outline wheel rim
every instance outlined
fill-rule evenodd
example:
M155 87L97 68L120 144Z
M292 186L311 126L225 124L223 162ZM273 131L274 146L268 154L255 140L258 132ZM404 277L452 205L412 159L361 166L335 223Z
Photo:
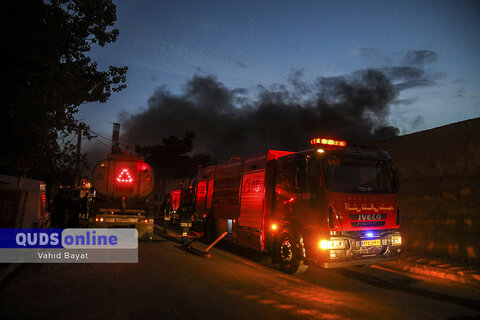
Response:
M282 243L280 251L281 259L284 262L289 262L292 260L293 256L292 246L289 240L287 239Z

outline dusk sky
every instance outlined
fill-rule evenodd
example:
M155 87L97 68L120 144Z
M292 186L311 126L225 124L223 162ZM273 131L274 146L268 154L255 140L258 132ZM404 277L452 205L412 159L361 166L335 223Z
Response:
M80 106L77 118L85 121L93 131L111 138L112 123L118 121L120 113L136 114L148 109L148 100L161 85L172 94L180 94L186 84L195 75L203 76L212 75L228 89L244 88L253 100L257 85L268 87L275 83L289 85L288 79L295 73L306 83L312 83L319 77L349 76L358 70L373 68L382 70L392 83L402 86L397 97L389 105L388 123L398 128L402 135L480 116L480 1L331 1L309 0L285 1L221 1L113 0L117 7L117 22L115 26L120 32L117 41L102 48L92 48L91 55L103 70L110 66L128 66L127 88L119 93L114 93L106 104L97 103ZM420 67L415 79L394 73L411 66ZM412 52L423 53L422 61L416 60L419 56L410 56Z

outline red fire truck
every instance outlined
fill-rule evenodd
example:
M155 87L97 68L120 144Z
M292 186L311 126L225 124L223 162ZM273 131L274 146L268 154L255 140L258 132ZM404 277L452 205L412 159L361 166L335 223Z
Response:
M170 193L171 197L171 201L173 212L171 218L171 223L175 224L179 224L180 222L180 215L178 211L178 207L179 208L181 203L183 203L185 196L191 191L188 189L183 188L185 187L177 187L179 188L172 189Z
M295 153L291 152L271 150L263 153L243 158L235 158L228 162L199 169L196 187L196 220L202 223L206 238L211 240L223 232L228 232L227 239L236 244L269 253L273 263L279 263L282 270L287 273L296 273L304 271L310 263L326 268L366 265L393 260L400 251L401 244L399 209L395 194L398 188L398 180L388 154L379 150L348 146L345 141L317 138L311 141L312 149Z

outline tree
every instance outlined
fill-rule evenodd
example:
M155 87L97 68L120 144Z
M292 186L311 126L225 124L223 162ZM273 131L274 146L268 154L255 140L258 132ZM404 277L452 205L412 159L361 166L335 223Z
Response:
M40 0L1 1L2 23L2 64L3 90L0 114L0 134L3 151L0 155L0 167L3 173L22 174L28 171L29 176L45 179L63 162L65 151L72 149L60 144L61 138L72 134L80 128L89 135L88 125L73 118L81 104L89 102L105 102L113 92L122 90L125 86L127 67L118 67L110 66L108 71L97 70L97 64L87 54L94 43L102 47L107 44L115 41L119 33L117 29L111 29L116 19L116 6L109 0L52 0L44 2Z
M210 160L210 156L205 154L198 154L191 156L188 155L193 148L193 141L195 137L195 133L187 131L182 139L172 136L163 139L163 144L142 147L137 145L135 147L135 152L145 156L145 160L153 167L158 178L192 178L197 174L197 170L199 166L203 167L209 164Z

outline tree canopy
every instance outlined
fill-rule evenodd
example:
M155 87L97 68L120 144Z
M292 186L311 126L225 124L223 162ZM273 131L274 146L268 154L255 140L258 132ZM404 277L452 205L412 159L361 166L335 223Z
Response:
M2 23L2 66L3 90L0 113L0 133L3 150L0 154L0 166L2 173L15 174L23 174L28 171L28 176L45 179L55 170L65 165L65 152L71 152L71 146L62 144L60 138L68 136L80 130L88 134L89 130L87 125L75 119L74 115L81 104L89 102L106 102L111 93L125 88L127 67L110 66L106 71L99 70L96 63L88 55L92 45L104 46L116 40L119 33L117 29L112 28L116 19L116 7L111 0L52 0L44 2L40 0L1 1Z
M195 133L191 132L186 132L182 140L175 136L171 136L167 138L162 138L163 144L160 144L142 147L137 145L135 147L135 152L145 156L145 160L155 169L156 177L163 178L183 178L196 176L198 167L203 167L209 164L210 160L210 156L205 154L188 155L191 151L193 147L193 141L195 137Z

